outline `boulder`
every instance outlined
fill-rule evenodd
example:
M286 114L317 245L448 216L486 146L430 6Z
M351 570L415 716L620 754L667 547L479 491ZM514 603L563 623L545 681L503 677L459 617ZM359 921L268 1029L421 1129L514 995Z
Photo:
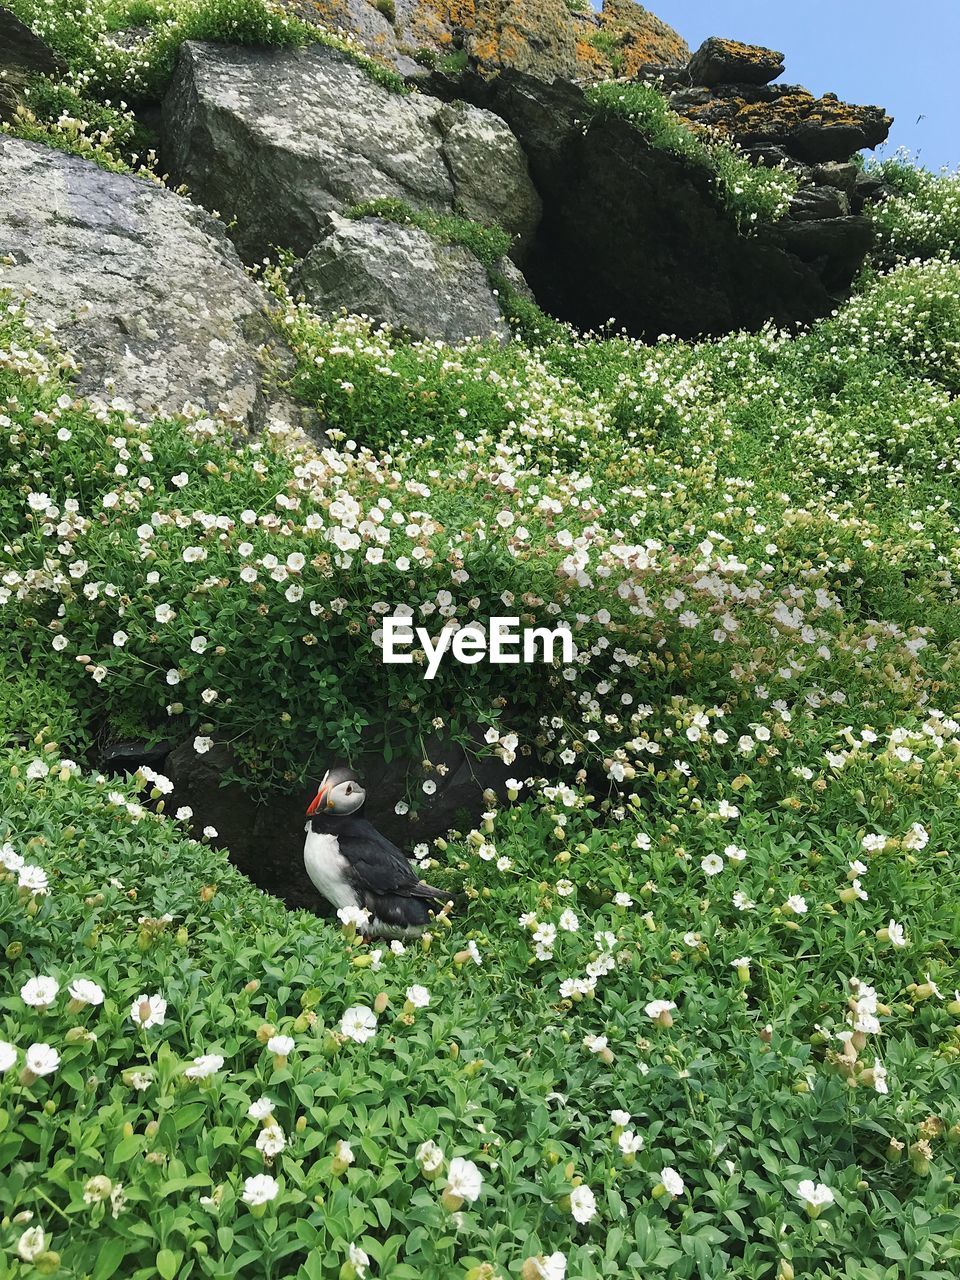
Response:
M848 194L838 188L827 186L804 186L799 188L791 202L788 216L795 221L809 221L844 217L850 213L850 200Z
M876 147L886 139L893 119L879 107L847 104L830 94L817 98L801 86L775 85L723 84L712 90L701 88L675 90L670 96L670 106L692 124L705 127L726 140L747 149L773 146L784 149L791 157L807 163L848 160L857 150Z
M839 215L828 232L817 217L804 225L822 230L800 232L794 242L776 226L757 228L755 235L741 235L730 215L720 207L710 171L672 153L652 147L625 118L593 116L581 86L557 78L550 84L508 69L492 79L464 75L447 88L501 114L522 144L545 208L541 225L523 268L539 303L553 314L582 328L598 328L612 317L636 336L654 338L665 332L685 337L758 327L770 320L781 325L805 323L830 312L859 269L871 235L867 220ZM443 77L435 77L430 86L443 93ZM832 212L843 211L835 195Z
M165 811L172 813L182 805L192 808L192 828L197 835L210 825L218 832L215 842L229 849L231 861L261 888L283 899L288 905L330 915L306 875L302 860L306 807L315 794L323 771L337 760L324 761L317 776L295 791L256 797L228 777L237 769L232 749L221 743L199 757L188 742L170 752L160 770L174 783L174 792L165 798ZM435 768L427 775L420 759L398 758L388 764L378 755L366 755L353 762L364 782L368 797L365 816L410 857L415 845L442 835L454 827L465 831L488 807L482 796L485 787L495 788L502 797L507 777L526 778L533 770L531 763L518 761L508 766L495 757L480 757L434 735L424 742L424 756ZM437 785L433 795L424 794L421 784L428 775ZM396 811L400 801L405 801L403 814Z
M14 71L39 75L61 75L67 70L64 60L7 8L0 7L0 74Z
M36 75L62 75L66 69L65 63L49 46L7 8L0 7L0 121L12 120L22 102L22 94L30 77Z
M224 414L254 429L272 418L300 421L300 411L282 396L264 390L276 371L293 362L289 352L275 338L263 293L247 275L219 223L185 199L150 181L107 171L90 162L35 143L0 137L0 286L28 301L32 314L57 328L63 341L82 365L76 382L80 393L121 397L141 412L179 412L186 403Z
M564 0L282 0L285 6L307 21L319 22L356 38L368 53L393 64L404 73L412 55L435 64L450 56L465 58L485 77L511 67L548 81L557 77L596 80L622 74L632 75L642 63L682 68L689 58L689 50L677 32L633 0L605 0L600 14L594 15L587 0L580 9Z
M478 221L501 224L517 241L519 253L530 240L539 221L540 205L519 144L501 118L462 103L444 104L419 94L404 95L384 89L347 56L319 44L303 50L260 49L189 43L183 45L163 110L163 158L174 182L185 184L195 199L234 222L234 239L243 258L255 262L279 245L303 257L322 235L325 215L373 198L392 197L423 211L449 212L462 209Z
M761 46L750 45L718 37L709 37L699 48L690 60L687 69L690 84L709 87L725 84L764 85L777 78L785 69L784 54Z
M424 230L371 217L353 220L330 213L326 232L303 262L296 282L314 311L324 316L342 311L366 315L379 324L386 324L416 339L432 339L454 344L470 338L496 338L502 343L509 341L510 331L500 313L486 270L467 248L439 243Z

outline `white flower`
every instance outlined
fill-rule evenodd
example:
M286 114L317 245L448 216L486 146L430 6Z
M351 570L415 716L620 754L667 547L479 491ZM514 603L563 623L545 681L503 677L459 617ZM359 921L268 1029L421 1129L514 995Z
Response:
M559 915L558 926L561 930L572 933L578 932L579 924L578 918L572 910L567 909Z
M633 900L630 894L625 892L617 892L614 897L614 904L620 907L627 908L633 905Z
M815 1183L809 1179L799 1182L796 1194L808 1210L813 1209L819 1211L819 1209L834 1202L834 1193L825 1185L821 1183Z
M38 780L47 776L49 772L49 768L45 762L39 759L34 759L28 766L26 770L26 778L29 780Z
M361 1044L372 1038L376 1033L377 1019L373 1010L367 1006L362 1006L349 1007L342 1016L340 1027L341 1034L347 1038Z
M175 818L180 821L187 821L193 817L193 810L188 806L181 806L176 811Z
M190 642L190 647L193 652L199 654L203 654L208 646L208 641L206 637L201 635L195 635Z
M645 1005L645 1013L651 1020L655 1020L663 1014L671 1012L677 1008L676 1003L664 1000L656 1000L650 1002Z
M348 1250L348 1259L354 1270L354 1273L358 1280L364 1280L369 1266L369 1256L363 1249L354 1243L350 1243Z
M133 1003L130 1010L130 1016L134 1024L144 1029L163 1024L167 1008L167 1001L158 993L148 997L144 992Z
M256 1141L256 1147L266 1158L270 1159L282 1152L286 1146L286 1138L280 1126L276 1123L272 1122L261 1129Z
M894 947L901 948L907 946L907 938L905 932L904 926L891 919L887 926L888 940Z
M441 1148L432 1140L427 1140L418 1147L416 1154L416 1160L424 1173L433 1173L439 1170L444 1162L444 1156Z
M208 825L203 828L202 834L209 839L214 839L218 837L218 832L216 828L211 825Z
M216 1054L200 1055L193 1059L193 1064L184 1071L185 1077L191 1079L204 1079L221 1070L224 1064L224 1058Z
M631 1130L625 1130L620 1136L618 1140L618 1145L621 1151L625 1155L631 1155L643 1149L644 1145L644 1140L642 1136Z
M48 1075L54 1072L60 1064L60 1058L58 1052L44 1042L32 1044L28 1049L25 1056L25 1064L28 1071L39 1077Z
M571 1214L578 1223L584 1224L590 1221L595 1215L597 1210L595 1196L591 1189L586 1184L581 1184L573 1189L570 1195L570 1204Z
M12 872L17 872L23 867L24 863L22 856L18 854L10 843L5 843L0 849L0 867Z
M113 634L112 641L113 645L117 647L123 647L129 638L127 633L121 630L119 630Z
M89 1005L101 1005L104 1001L104 992L98 984L86 979L78 978L69 985L68 992L72 999L82 1004Z
M710 854L702 859L700 865L705 874L709 876L713 876L722 872L724 865L723 859L718 854Z
M154 611L155 620L159 623L164 624L174 620L176 616L176 612L167 602L156 607Z
M26 1005L36 1008L43 1009L53 1003L59 991L59 984L53 977L38 975L28 980L20 989L20 996Z
M566 1274L566 1256L560 1252L556 1252L548 1256L541 1255L528 1259L528 1263L532 1264L534 1274L544 1280L565 1280ZM524 1269L526 1273L526 1264Z
M445 1190L452 1196L457 1197L470 1203L474 1202L480 1194L483 1178L480 1170L474 1162L456 1156L450 1162L447 1175L447 1182Z
M251 1103L247 1111L248 1118L258 1121L265 1119L272 1114L275 1104L268 1096L262 1096L261 1098Z
M683 1194L685 1187L684 1181L674 1168L667 1166L662 1169L660 1175L660 1180L669 1194L674 1197L678 1197Z
M293 1037L281 1034L272 1036L267 1042L266 1046L269 1052L284 1058L294 1051L295 1043Z
M22 1233L17 1244L17 1252L21 1259L27 1262L34 1262L46 1249L46 1242L44 1230L41 1226L30 1227Z
M208 736L196 736L193 743L193 748L196 754L200 755L205 754L211 750L214 744L212 738Z
M279 1192L279 1186L275 1178L267 1174L261 1174L245 1179L242 1200L249 1205L262 1205L275 1199Z
M785 906L794 914L800 915L806 914L808 910L808 906L804 897L800 895L791 895L787 900Z
M615 1109L610 1112L610 1118L613 1124L618 1127L625 1127L630 1123L631 1117L630 1113L620 1109Z
M16 1063L17 1057L17 1050L14 1045L4 1041L0 1041L0 1074L4 1073L12 1067Z
M413 985L406 990L406 1000L415 1008L424 1008L428 1006L430 1002L430 994L428 989L421 985Z
M608 1047L608 1037L603 1035L591 1035L589 1034L584 1036L583 1043L590 1051L599 1054L603 1053Z
M354 906L349 908L349 907L340 908L337 912L338 919L346 926L352 925L357 927L361 927L369 922L372 913L367 909Z

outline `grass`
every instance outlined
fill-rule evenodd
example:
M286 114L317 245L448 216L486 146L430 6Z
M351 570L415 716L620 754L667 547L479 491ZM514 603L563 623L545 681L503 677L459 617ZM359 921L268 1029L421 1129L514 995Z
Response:
M425 231L434 239L445 245L458 245L469 250L489 272L508 254L512 244L511 236L498 226L488 226L461 216L418 211L399 199L385 197L363 202L346 210L345 216L354 219L375 217L404 226L414 226Z

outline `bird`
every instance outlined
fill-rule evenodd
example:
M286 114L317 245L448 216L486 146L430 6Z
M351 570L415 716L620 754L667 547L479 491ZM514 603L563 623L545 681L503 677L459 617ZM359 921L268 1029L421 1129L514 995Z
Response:
M431 912L438 913L452 903L452 896L421 881L400 849L388 840L362 815L367 793L358 775L350 768L340 766L327 770L306 812L304 863L308 877L321 896L337 911L347 908L366 910L370 918L359 926L364 937L400 938L420 935L430 922Z

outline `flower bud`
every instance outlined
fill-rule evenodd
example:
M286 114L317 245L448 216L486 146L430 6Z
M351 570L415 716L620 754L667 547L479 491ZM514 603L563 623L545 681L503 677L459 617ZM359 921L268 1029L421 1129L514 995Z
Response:
M59 1253L55 1251L45 1251L35 1259L33 1265L41 1275L53 1275L60 1269L61 1261Z
M445 1210L450 1213L456 1212L463 1206L464 1202L463 1198L454 1194L450 1190L445 1190L442 1194L441 1199L441 1203Z
M273 1024L267 1023L263 1023L258 1029L256 1033L257 1041L264 1046L276 1033L276 1028Z
M373 1004L374 1012L378 1015L383 1015L389 1004L389 998L386 992L380 992L375 998Z
M305 1115L299 1115L294 1126L295 1130L298 1134L302 1134L306 1130L307 1124L307 1119Z
M159 1131L159 1123L155 1120L150 1120L145 1127L144 1132L145 1137L149 1140L153 1140L157 1135Z
M259 979L255 978L248 981L243 988L243 992L251 995L257 992L261 984Z
M794 1280L795 1274L794 1269L790 1262L785 1259L781 1259L778 1268L776 1280Z
M17 959L22 955L23 949L23 944L19 941L15 941L8 944L5 950L5 957L9 960L13 961Z
M207 884L202 887L200 893L201 902L208 903L216 896L218 886L215 884Z

